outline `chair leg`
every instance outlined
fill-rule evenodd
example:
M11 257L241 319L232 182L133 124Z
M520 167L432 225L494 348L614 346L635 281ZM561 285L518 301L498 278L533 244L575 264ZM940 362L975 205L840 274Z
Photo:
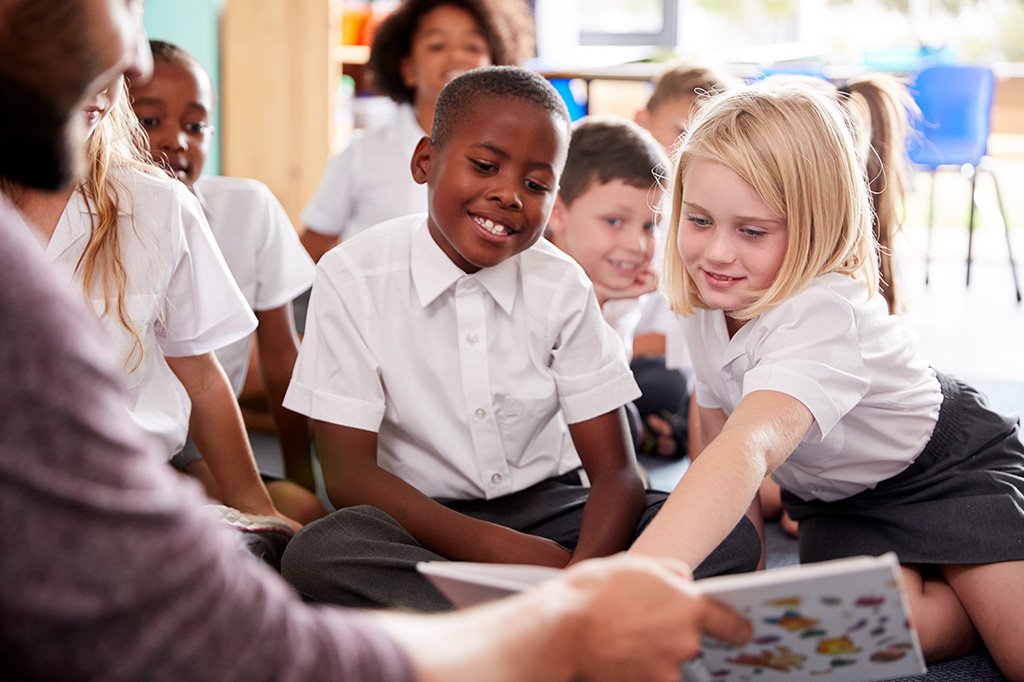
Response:
M1009 261L1015 289L1016 299L1019 304L1022 300L1022 296L1014 259L1012 251L1012 247L1007 216L1001 194L999 183L993 169L989 168L983 159L982 165L979 165L979 170L983 168L988 172L992 180L1001 217L1002 217Z
M966 263L966 286L970 285L970 275L972 260L972 252L976 207L976 201L975 197L977 176L977 169L972 165L966 163L962 169L969 169L971 185L971 195L970 214L968 228L968 243Z
M935 190L935 175L936 171L932 170L929 174L929 203L927 225L927 237L925 257L925 281L926 287L929 283L930 275L930 265L932 249L932 234L934 218Z

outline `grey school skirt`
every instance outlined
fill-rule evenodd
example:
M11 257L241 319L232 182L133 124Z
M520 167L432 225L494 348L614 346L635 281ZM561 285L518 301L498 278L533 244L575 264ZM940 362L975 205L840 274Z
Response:
M893 550L904 564L969 564L1024 560L1024 447L1020 439L1017 419L994 413L981 393L957 379L937 372L943 396L936 428L923 451L906 470L871 489L835 502L805 501L783 490L783 506L799 524L800 562L812 562L857 555L877 555Z

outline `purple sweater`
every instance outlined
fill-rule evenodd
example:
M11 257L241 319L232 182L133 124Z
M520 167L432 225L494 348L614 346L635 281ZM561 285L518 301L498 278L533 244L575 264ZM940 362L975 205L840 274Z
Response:
M395 643L359 613L304 605L281 579L260 562L240 553L233 540L202 513L199 487L178 479L124 412L118 381L98 358L107 358L103 334L75 292L60 284L19 217L0 196L0 514L4 536L0 553L0 679L189 681L328 680L401 682L413 679L409 662Z

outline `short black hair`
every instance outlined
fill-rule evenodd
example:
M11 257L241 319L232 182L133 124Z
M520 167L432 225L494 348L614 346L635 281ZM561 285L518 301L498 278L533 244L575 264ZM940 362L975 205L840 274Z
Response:
M561 177L559 195L565 204L570 205L580 196L586 192L595 180L603 184L616 180L621 180L629 185L641 188L650 188L669 172L669 161L662 147L647 130L628 120L612 117L586 117L578 122L573 131L569 147L567 161Z
M186 49L176 44L167 41L156 39L150 39L149 43L154 62L161 62L195 68L203 76L209 85L212 102L216 107L218 96L217 90L208 72L199 59ZM129 92L133 83L129 82Z
M413 103L414 90L406 85L400 73L400 60L410 54L412 39L424 15L436 7L448 5L463 9L470 13L479 25L489 48L492 63L498 65L518 65L533 56L535 31L529 7L524 0L406 0L380 24L375 34L367 67L376 90L398 103Z
M196 65L202 67L197 58L185 49L173 43L166 41L155 39L149 39L150 47L154 60L173 61L178 61Z
M469 71L456 77L443 88L437 100L431 139L436 148L443 149L450 140L460 120L464 120L467 113L485 99L515 99L532 103L564 121L567 132L572 122L564 101L552 85L540 74L520 67L510 66L492 66Z

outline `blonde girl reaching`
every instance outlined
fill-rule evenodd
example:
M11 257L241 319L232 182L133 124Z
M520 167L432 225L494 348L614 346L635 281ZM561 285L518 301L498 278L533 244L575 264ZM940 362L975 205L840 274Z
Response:
M708 100L682 144L675 177L664 283L674 310L685 316L685 335L693 357L699 418L708 443L631 551L700 562L744 514L768 474L783 488L783 506L800 525L801 562L894 551L899 555L915 621L927 659L933 661L970 652L983 642L1007 678L1024 680L1024 661L1017 652L1019 632L1024 628L1024 452L1016 420L993 413L977 390L930 367L878 292L877 250L866 180L845 111L817 86L779 77Z
M51 261L78 285L109 333L114 357L127 382L126 407L138 425L161 443L169 461L181 449L190 430L203 456L203 468L211 473L207 489L211 496L246 513L277 517L296 530L301 525L277 510L260 478L230 385L212 351L252 332L256 321L226 268L195 198L142 156L138 124L123 92L124 84L120 78L85 107L82 114L89 132L86 182L55 194L5 185L5 191L28 218Z

